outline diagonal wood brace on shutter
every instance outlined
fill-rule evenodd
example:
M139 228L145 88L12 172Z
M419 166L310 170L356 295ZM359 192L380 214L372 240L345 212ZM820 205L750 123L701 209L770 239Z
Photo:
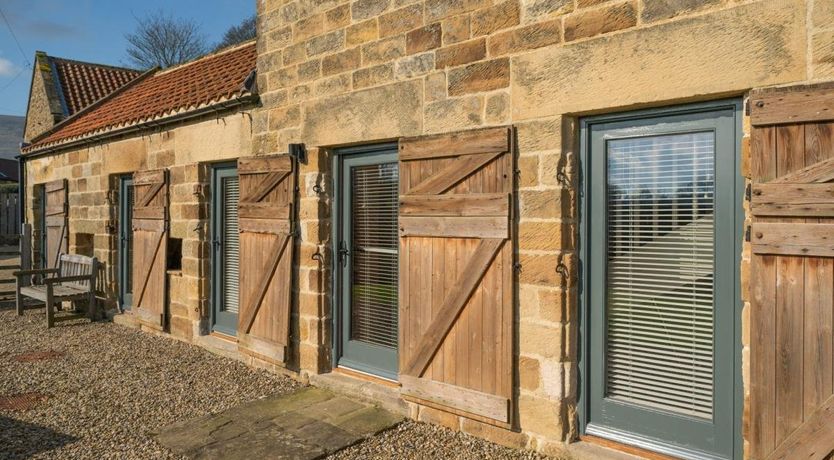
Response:
M258 287L254 296L246 311L246 316L241 323L245 326L242 332L248 334L251 329L258 312L263 302L263 299L268 289L273 276L280 261L286 249L290 238L289 233L276 241L271 251L272 255L263 269L261 278L257 285Z
M399 146L400 176L399 216L400 254L400 378L402 396L411 401L505 428L510 428L513 399L512 355L513 347L513 301L512 202L514 161L511 145L511 130L504 127L430 136L402 139ZM443 272L450 268L458 274L455 280L444 279ZM438 259L434 254L453 254ZM472 373L478 374L476 380L468 380Z
M136 196L132 204L133 253L137 256L132 259L132 271L134 291L134 312L144 324L160 330L164 325L165 320L167 281L166 266L168 227L168 174L165 169L136 172L133 177Z
M145 260L149 260L151 261L146 267L141 279L139 294L138 299L134 305L140 306L144 297L149 279L157 256L158 256L160 246L165 235L164 231L157 232L156 243L151 247L146 248L146 250L150 249L150 258L145 257Z
M760 183L752 185L751 202L751 212L756 217L834 217L834 159L827 159L764 183ZM834 257L834 223L777 223L756 221L751 226L751 241L754 254L764 254Z
M751 146L751 212L753 216L751 230L752 255L750 266L750 395L744 411L748 424L749 457L757 460L830 459L834 451L834 397L832 393L832 341L834 249L834 83L755 89L750 96Z
M241 260L238 275L239 300L240 304L237 328L238 338L238 350L279 365L284 363L287 355L286 348L289 344L289 324L292 290L294 222L297 166L295 160L286 154L277 155L242 158L238 160L238 171L240 187L240 199L238 205L238 224Z
M429 363L433 358L439 347L487 271L495 257L503 245L504 240L498 239L484 239L480 243L460 276L455 283L457 288L450 291L442 303L434 320L427 329L411 359L404 370L407 375L419 377L424 373Z

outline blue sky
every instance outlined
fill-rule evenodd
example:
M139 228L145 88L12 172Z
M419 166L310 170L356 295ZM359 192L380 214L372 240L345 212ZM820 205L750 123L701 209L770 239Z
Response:
M0 8L7 18L26 55L21 55L6 24L0 18L0 114L25 115L31 73L31 63L36 50L44 51L49 55L112 65L125 65L127 45L123 34L134 30L137 18L161 10L171 13L175 16L192 19L199 23L210 44L217 42L228 27L237 24L255 12L255 0L178 0L174 1L152 0L133 1L107 0L0 0Z

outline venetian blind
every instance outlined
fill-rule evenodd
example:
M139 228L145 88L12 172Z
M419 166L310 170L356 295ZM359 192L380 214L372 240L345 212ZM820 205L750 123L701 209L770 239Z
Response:
M398 163L374 165L351 167L352 194L351 207L353 256L352 261L351 339L396 349L398 341L398 231L397 223L398 209Z
M607 145L608 205L607 330L607 397L685 415L711 419L713 407L714 139L713 132L697 133L610 140Z
M231 313L238 313L239 309L239 255L240 251L238 217L239 189L239 180L237 176L222 178L222 209L223 233L222 258L224 278L222 282L222 310Z

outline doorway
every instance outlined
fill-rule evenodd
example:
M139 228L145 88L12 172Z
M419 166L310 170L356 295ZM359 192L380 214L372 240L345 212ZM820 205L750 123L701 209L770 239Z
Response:
M122 310L130 310L132 303L132 290L133 242L133 231L132 227L134 196L133 178L129 175L119 177L119 238L118 251L119 269L118 273L119 279L119 297Z
M338 304L335 326L336 363L341 366L393 380L398 378L398 255L399 239L397 223L399 178L396 144L343 150L336 155L337 187L336 271L337 275L336 297Z
M211 258L212 274L212 331L234 336L237 335L239 304L239 272L240 254L238 208L240 195L239 179L236 163L226 163L214 167L212 173L211 239L212 243L212 254Z
M742 188L738 162L740 104L732 101L679 108L586 119L582 121L583 185L582 247L583 277L583 417L585 433L682 458L733 458L740 454L740 326L739 265L743 216L741 212Z

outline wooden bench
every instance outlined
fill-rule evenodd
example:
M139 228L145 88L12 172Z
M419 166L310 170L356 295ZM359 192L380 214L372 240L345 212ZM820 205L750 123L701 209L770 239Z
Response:
M24 296L44 302L47 310L47 327L52 328L56 322L83 318L84 314L75 314L56 318L54 308L56 303L60 304L64 301L81 301L86 300L88 304L87 315L91 321L95 319L96 309L95 287L98 268L98 262L96 258L70 254L60 254L57 268L47 269L24 270L13 272L16 279L16 300L17 314L22 315L24 310L23 301ZM28 282L35 275L41 275L41 282L34 284Z

